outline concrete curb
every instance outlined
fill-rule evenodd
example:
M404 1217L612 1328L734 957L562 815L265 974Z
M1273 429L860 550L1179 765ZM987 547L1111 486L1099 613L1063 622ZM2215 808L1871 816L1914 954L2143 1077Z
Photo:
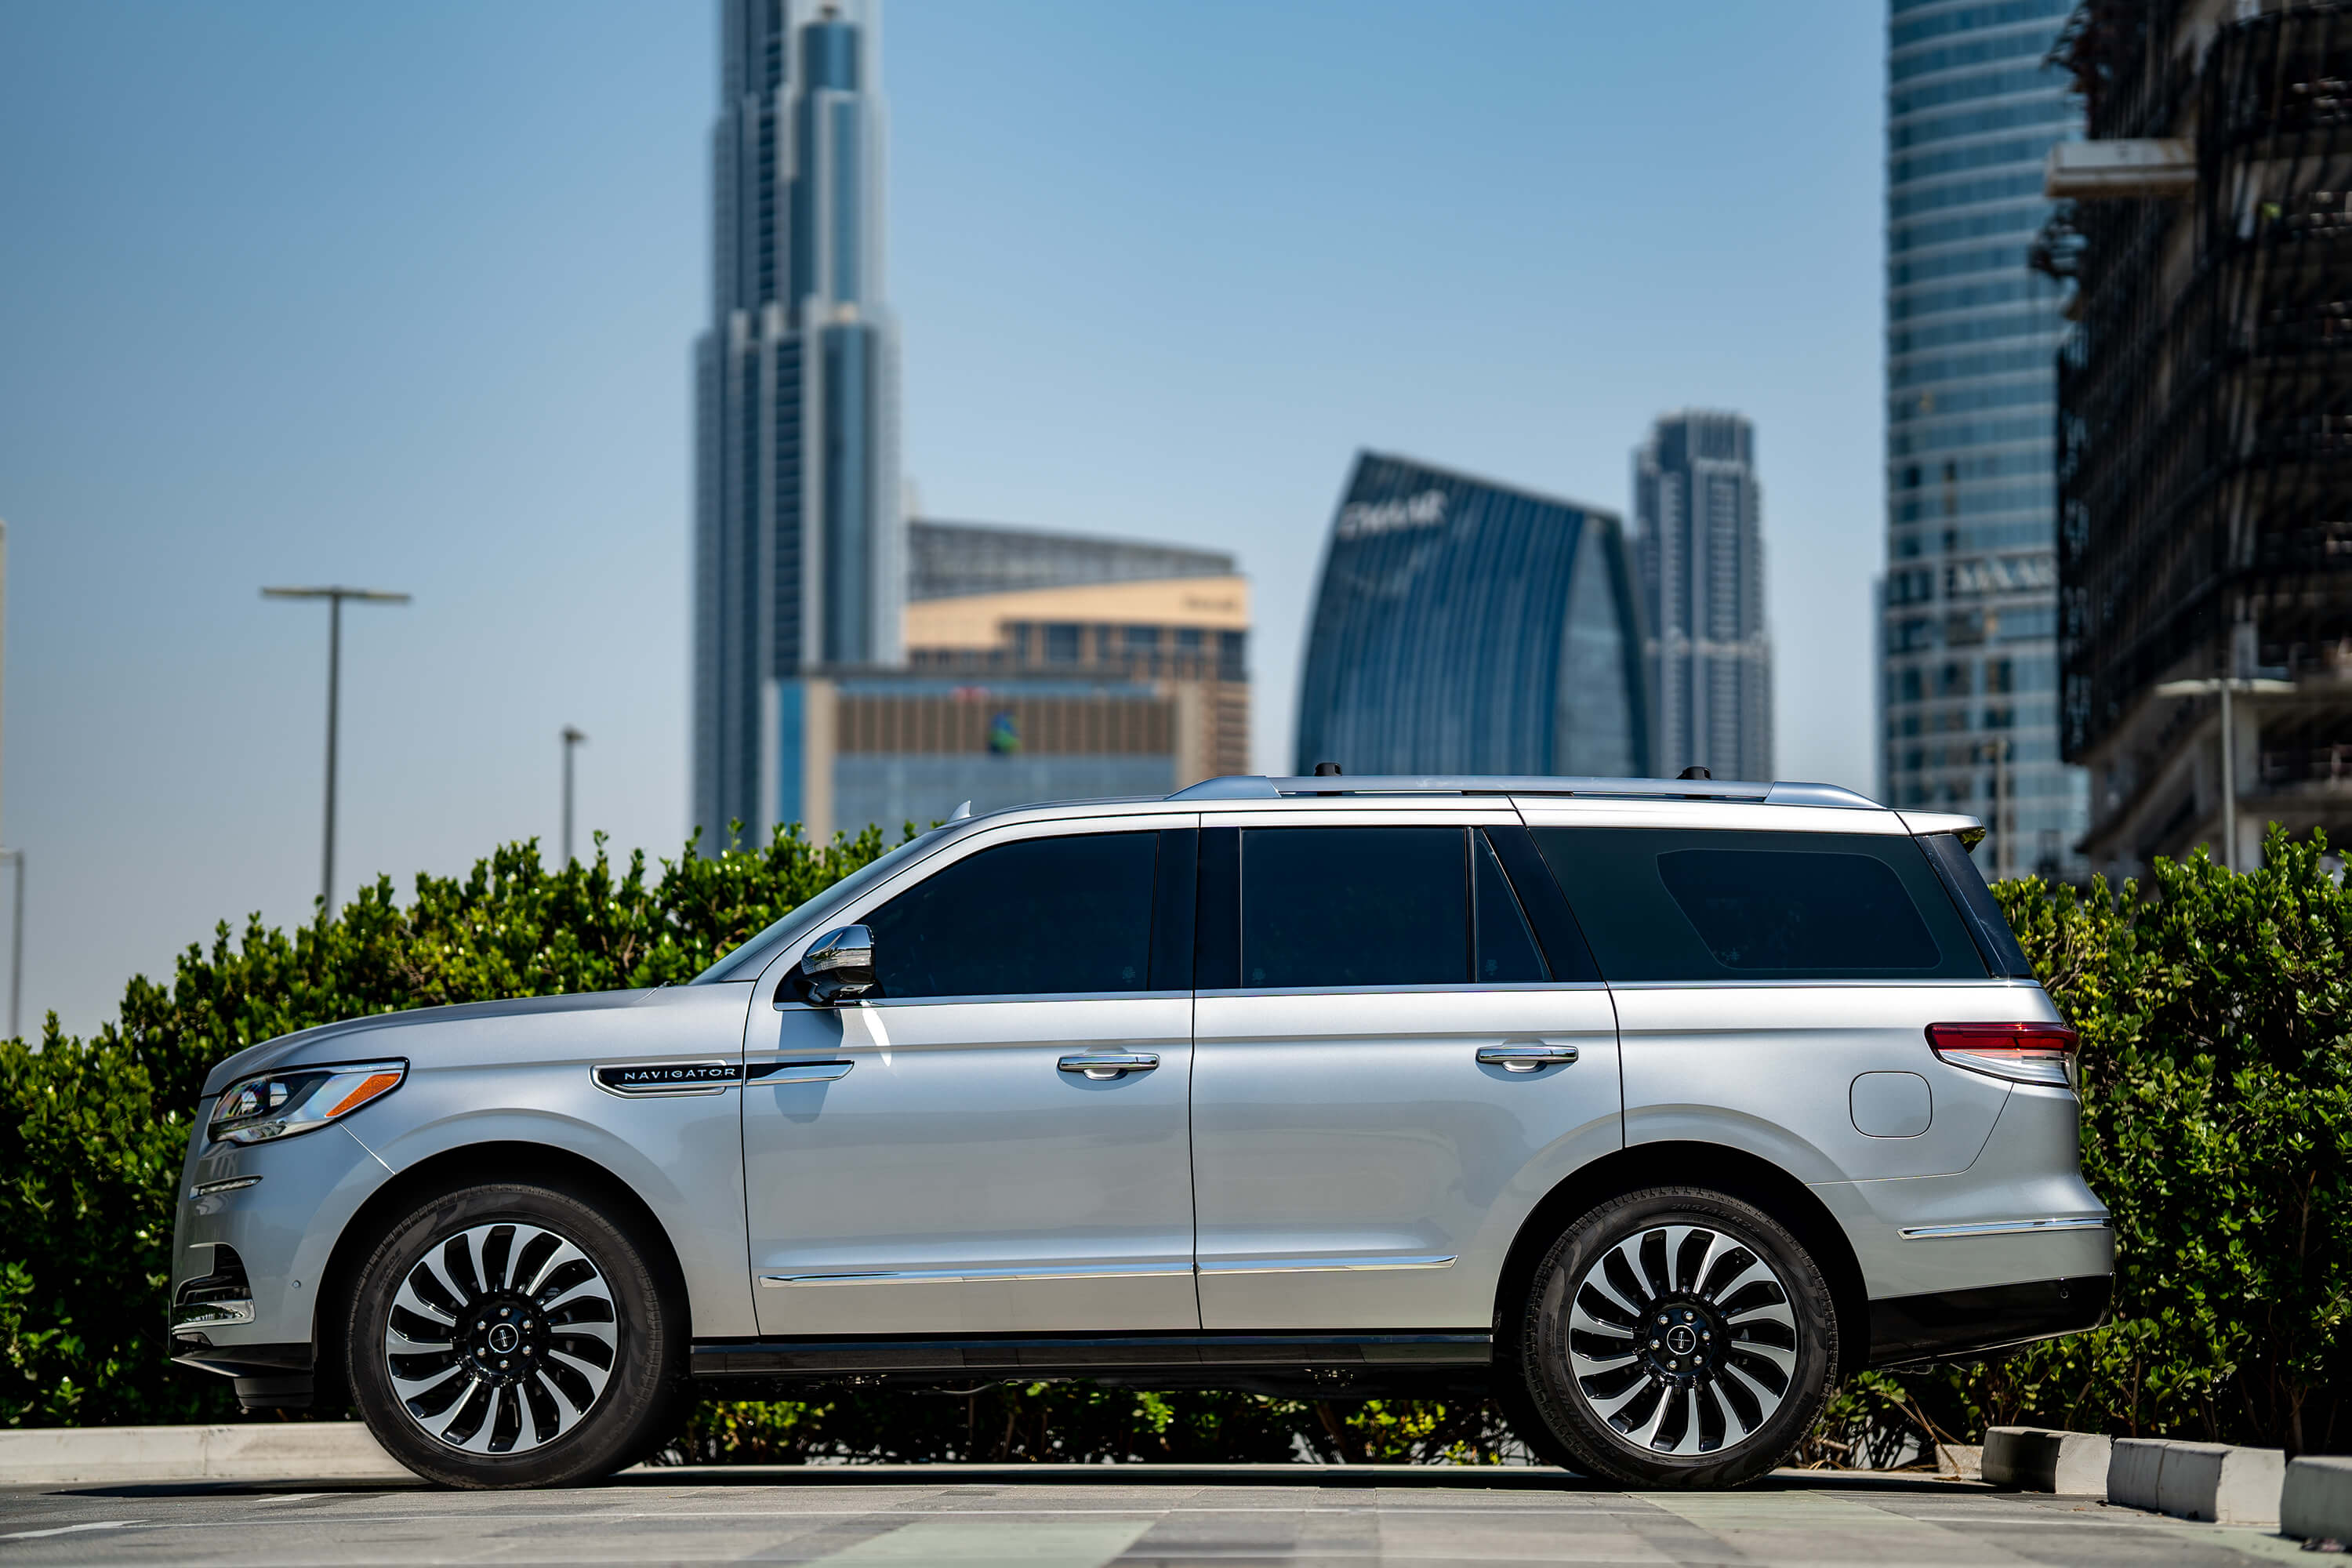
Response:
M2105 1436L2053 1429L2018 1426L1990 1428L1985 1433L1981 1475L1984 1481L2000 1489L2071 1495L2103 1496L2106 1490L2112 1440Z
M2210 1522L2276 1525L2279 1521L2284 1467L2284 1451L2172 1440L2126 1438L2114 1441L2105 1490L2108 1502Z
M385 1453L360 1422L278 1422L213 1426L29 1429L0 1429L0 1485L24 1485L207 1479L274 1480L413 1480L416 1478Z
M2279 1508L2281 1533L2307 1540L2332 1539L2352 1543L2352 1457L2303 1457L2286 1466Z

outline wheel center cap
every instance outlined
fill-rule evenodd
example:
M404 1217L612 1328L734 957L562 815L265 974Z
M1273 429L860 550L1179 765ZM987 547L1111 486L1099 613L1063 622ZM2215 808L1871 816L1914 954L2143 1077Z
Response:
M1692 1328L1685 1324L1675 1324L1665 1336L1666 1347L1677 1356L1691 1355L1697 1348L1699 1342L1696 1334Z
M509 1323L499 1323L490 1329L488 1339L490 1349L498 1354L508 1354L516 1350L520 1341L519 1331Z

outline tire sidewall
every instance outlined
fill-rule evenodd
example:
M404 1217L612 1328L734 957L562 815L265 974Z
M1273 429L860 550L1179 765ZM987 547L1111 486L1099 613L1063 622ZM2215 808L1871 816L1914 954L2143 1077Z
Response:
M1536 1414L1588 1472L1631 1484L1668 1488L1722 1488L1754 1479L1779 1465L1811 1429L1832 1389L1839 1363L1838 1325L1832 1291L1812 1258L1785 1226L1751 1204L1707 1189L1655 1187L1604 1202L1577 1220L1549 1250L1535 1272L1518 1339L1521 1375ZM1727 1231L1771 1266L1787 1289L1796 1324L1797 1357L1787 1397L1754 1433L1727 1450L1680 1457L1636 1447L1594 1414L1573 1383L1565 1342L1569 1295L1596 1260L1633 1235L1683 1222Z
M390 1225L358 1268L343 1336L348 1383L354 1404L373 1436L391 1456L425 1479L468 1489L547 1487L596 1479L636 1461L664 1436L683 1377L683 1315L651 1262L652 1254L632 1226L615 1220L588 1196L555 1184L487 1180L456 1185L421 1199ZM604 1277L612 1292L618 1341L613 1375L582 1420L546 1444L512 1455L466 1453L439 1441L419 1426L390 1383L385 1340L393 1298L428 1248L473 1226L512 1221L552 1230L579 1247Z

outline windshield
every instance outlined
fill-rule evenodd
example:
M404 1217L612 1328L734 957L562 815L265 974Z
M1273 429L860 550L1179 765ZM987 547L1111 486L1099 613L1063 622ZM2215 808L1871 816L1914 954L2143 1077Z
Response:
M836 912L940 839L950 828L942 825L902 845L811 898L716 962L688 983L695 984L754 980L779 951L824 922Z

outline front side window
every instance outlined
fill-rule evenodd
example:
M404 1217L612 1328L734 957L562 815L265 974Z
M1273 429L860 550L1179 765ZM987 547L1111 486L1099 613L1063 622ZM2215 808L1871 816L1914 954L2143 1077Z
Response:
M1160 836L1149 831L1031 838L982 851L946 868L868 914L880 996L892 999L1097 994L1150 990L1155 861Z
M1843 834L1538 827L1533 837L1576 913L1606 979L1612 983L1795 979L1984 979L1986 968L1958 911L1917 844L1908 837Z

